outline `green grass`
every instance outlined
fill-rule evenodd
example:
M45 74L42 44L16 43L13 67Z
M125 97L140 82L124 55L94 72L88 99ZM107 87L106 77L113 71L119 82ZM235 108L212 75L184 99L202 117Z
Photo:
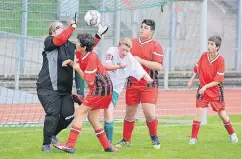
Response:
M56 20L57 10L58 4L58 0L28 0L28 35L31 36L37 36L46 35L48 32L48 30L50 23ZM0 31L4 31L17 34L21 34L22 16L22 0L16 0L12 1L8 1L1 3L0 12Z
M148 135L148 131L144 123L138 123L133 135L133 140L132 147L126 148L120 148L120 153L105 153L100 151L101 147L97 140L93 131L89 124L85 124L82 132L79 138L76 148L76 153L72 155L61 152L59 150L53 149L53 153L44 153L40 151L42 140L42 128L37 127L33 128L0 128L0 134L1 150L0 148L1 159L9 158L30 159L28 158L41 159L43 158L48 159L78 159L122 159L156 159L160 158L165 159L188 159L192 158L201 159L237 159L241 158L241 143L233 144L229 143L229 138L220 120L217 116L212 116L208 118L208 125L203 125L200 130L199 137L199 143L196 145L188 145L189 137L191 129L191 125L169 125L160 123L159 130L159 135L162 146L160 150L153 150ZM241 115L234 115L236 116L231 116L234 126L240 141L241 141ZM121 139L122 133L122 123L116 123L114 143ZM59 140L66 141L70 129L65 130L59 136ZM183 119L191 119L186 117Z

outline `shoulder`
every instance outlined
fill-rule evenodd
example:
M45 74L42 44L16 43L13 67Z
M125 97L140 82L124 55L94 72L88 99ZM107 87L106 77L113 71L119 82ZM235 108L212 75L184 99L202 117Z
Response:
M163 49L163 48L159 42L154 40L153 39L153 43L156 49L157 48L164 50Z
M132 42L132 44L136 44L139 43L139 40L140 39L136 38L131 40Z
M88 62L93 62L97 60L98 58L95 52L92 51L88 53L90 54L85 58L82 60L86 60Z
M53 41L53 38L55 37L51 36L47 36L44 41L44 44L48 44L49 42Z
M110 47L107 51L107 52L105 53L114 55L114 52L115 54L118 49L117 47Z
M200 57L201 60L209 58L208 57L208 53L207 52L203 52L201 56Z
M218 62L220 63L224 63L224 61L225 61L223 56L219 55Z

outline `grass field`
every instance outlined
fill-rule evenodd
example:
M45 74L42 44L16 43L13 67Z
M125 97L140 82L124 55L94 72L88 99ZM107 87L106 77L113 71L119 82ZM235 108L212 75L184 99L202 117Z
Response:
M81 159L122 159L155 159L159 158L166 159L188 159L192 158L201 159L241 159L241 115L235 115L230 117L234 124L234 128L236 131L239 138L239 143L235 144L231 144L228 136L220 120L217 116L210 116L208 119L208 125L203 125L200 130L199 137L199 143L196 145L188 145L189 137L191 129L191 125L164 124L160 123L159 130L159 135L162 146L160 150L153 150L148 135L148 131L144 123L140 122L137 123L133 136L132 147L120 148L120 153L105 153L100 151L101 147L92 129L89 124L85 124L82 132L79 138L76 148L76 154L67 154L53 148L53 153L44 153L40 151L42 142L42 128L38 127L26 128L23 127L19 128L0 128L0 136L1 150L0 148L1 159L43 159L41 158L50 159ZM114 143L120 140L122 135L122 123L115 123L115 132ZM69 128L59 135L59 141L66 141L69 132ZM185 117L184 119L189 119Z

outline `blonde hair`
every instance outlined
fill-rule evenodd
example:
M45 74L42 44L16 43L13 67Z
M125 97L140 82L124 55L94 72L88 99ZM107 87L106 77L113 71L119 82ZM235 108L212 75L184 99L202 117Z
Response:
M49 35L53 35L52 34L55 30L56 27L60 24L62 24L62 22L58 21L54 21L56 22L52 22L50 25L49 30Z
M132 41L128 38L121 38L119 42L118 46L125 45L130 48L132 48Z

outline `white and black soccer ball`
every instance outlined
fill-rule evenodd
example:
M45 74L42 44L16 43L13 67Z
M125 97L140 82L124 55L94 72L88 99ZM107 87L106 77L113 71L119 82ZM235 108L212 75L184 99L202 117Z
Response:
M84 19L87 24L87 25L92 27L94 26L98 26L101 20L101 14L96 10L90 10L85 14Z

